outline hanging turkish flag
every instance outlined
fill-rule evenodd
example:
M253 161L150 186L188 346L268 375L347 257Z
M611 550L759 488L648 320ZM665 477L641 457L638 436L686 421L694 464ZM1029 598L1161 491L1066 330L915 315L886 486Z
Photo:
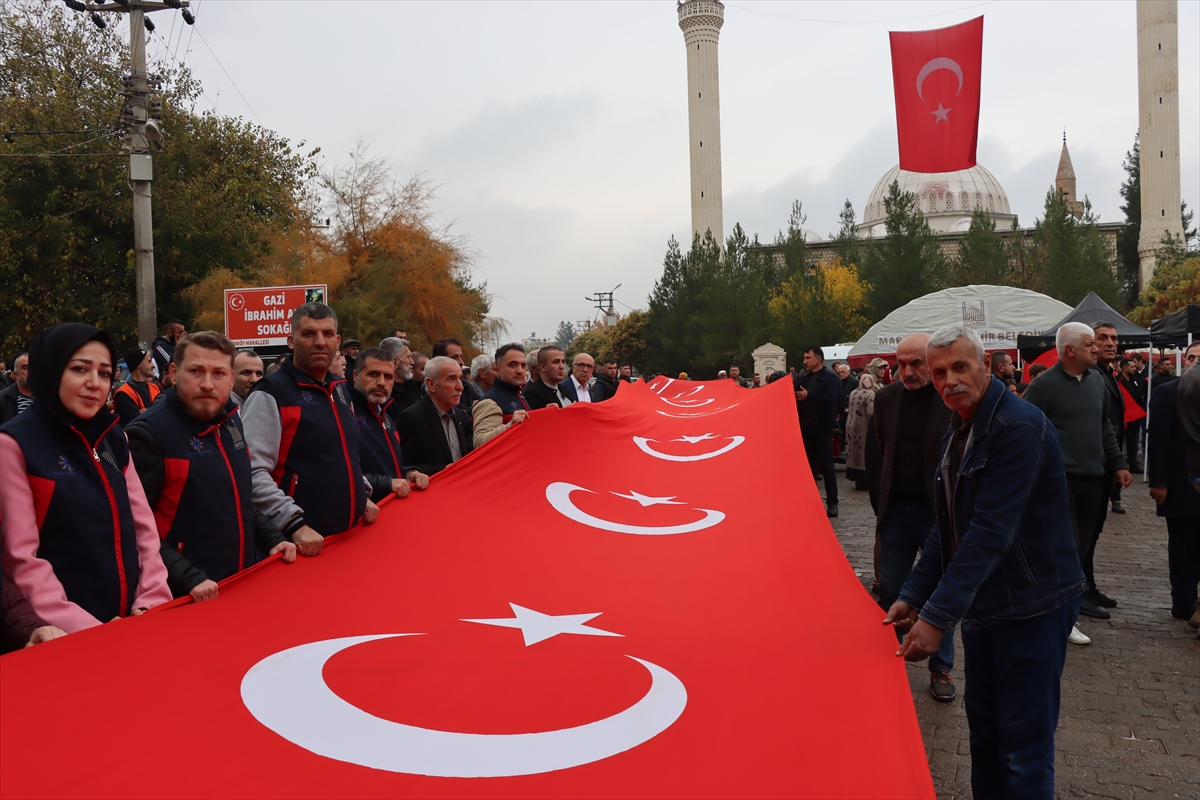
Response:
M1139 405L1122 382L1118 381L1118 385L1122 393L1124 400L1124 425L1126 426L1147 416L1146 410Z
M805 460L790 384L758 389L664 380L623 386L611 402L545 409L436 476L427 490L385 505L378 522L329 539L322 555L286 565L275 558L221 585L219 598L194 605L187 600L0 657L0 795L98 797L935 797L904 663L894 656L897 641L837 545Z
M981 78L983 17L959 25L936 30L915 32L890 32L890 37L901 169L922 173L947 172L968 169L976 164Z

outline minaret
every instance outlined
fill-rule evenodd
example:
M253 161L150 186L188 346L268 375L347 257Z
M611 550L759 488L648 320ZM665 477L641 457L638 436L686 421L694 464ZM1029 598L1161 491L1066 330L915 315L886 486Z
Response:
M1064 130L1063 139L1063 145L1055 181L1055 190L1063 195L1067 208L1076 219L1080 219L1084 211L1084 203L1076 200L1076 179L1066 142L1066 134Z
M716 0L687 0L678 4L678 18L687 49L687 63L692 219L693 231L702 238L709 229L717 243L724 247L723 228L718 58L718 40L723 21L724 5Z
M1138 249L1140 260L1139 287L1144 287L1153 276L1156 263L1155 253L1165 233L1182 240L1179 115L1178 14L1177 0L1137 0L1137 30L1140 156L1141 225Z

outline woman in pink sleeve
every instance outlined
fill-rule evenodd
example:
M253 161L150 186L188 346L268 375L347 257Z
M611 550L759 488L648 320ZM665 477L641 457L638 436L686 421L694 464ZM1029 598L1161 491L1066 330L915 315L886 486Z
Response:
M31 407L0 427L0 516L4 521L2 536L3 568L28 600L38 618L70 633L123 616L133 615L171 599L154 521L130 458L127 440L114 415L105 410L117 357L110 333L82 323L61 323L41 332L29 349L30 381L35 398Z

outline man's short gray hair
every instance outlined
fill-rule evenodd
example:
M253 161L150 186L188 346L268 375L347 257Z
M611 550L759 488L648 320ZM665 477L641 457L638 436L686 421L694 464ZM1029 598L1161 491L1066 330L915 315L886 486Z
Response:
M470 366L470 370L473 375L477 375L482 372L490 371L494 365L494 359L491 355L485 354L481 354L472 359Z
M382 340L379 345L379 350L383 351L386 356L393 359L399 358L408 344L407 340L396 337L387 337Z
M1092 327L1078 322L1069 322L1061 325L1056 334L1056 349L1061 357L1067 345L1078 348L1085 335L1094 337L1095 333Z
M424 376L426 380L433 380L435 384L439 384L445 376L452 372L456 372L461 375L461 368L456 360L443 356L438 356L430 359L425 365L424 372Z
M960 325L947 325L934 332L927 343L927 349L935 348L940 349L948 348L957 341L964 338L968 339L974 346L979 363L984 364L985 349L982 341L976 332L968 327Z

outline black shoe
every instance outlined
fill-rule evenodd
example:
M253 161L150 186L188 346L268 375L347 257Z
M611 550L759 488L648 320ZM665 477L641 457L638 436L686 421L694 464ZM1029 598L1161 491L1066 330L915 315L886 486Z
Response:
M1105 595L1097 589L1091 589L1084 595L1092 604L1105 608L1114 608L1118 606L1117 601Z
M838 517L838 504L835 502L827 505L827 517L833 518Z
M1080 598L1080 614L1087 616L1106 620L1111 618L1111 614L1106 610L1090 601L1086 596Z
M939 702L950 702L955 699L957 692L948 672L944 671L932 670L931 675L930 692L933 699Z
M1111 509L1112 513L1117 514L1125 514L1126 511L1120 501L1114 500L1111 505Z

